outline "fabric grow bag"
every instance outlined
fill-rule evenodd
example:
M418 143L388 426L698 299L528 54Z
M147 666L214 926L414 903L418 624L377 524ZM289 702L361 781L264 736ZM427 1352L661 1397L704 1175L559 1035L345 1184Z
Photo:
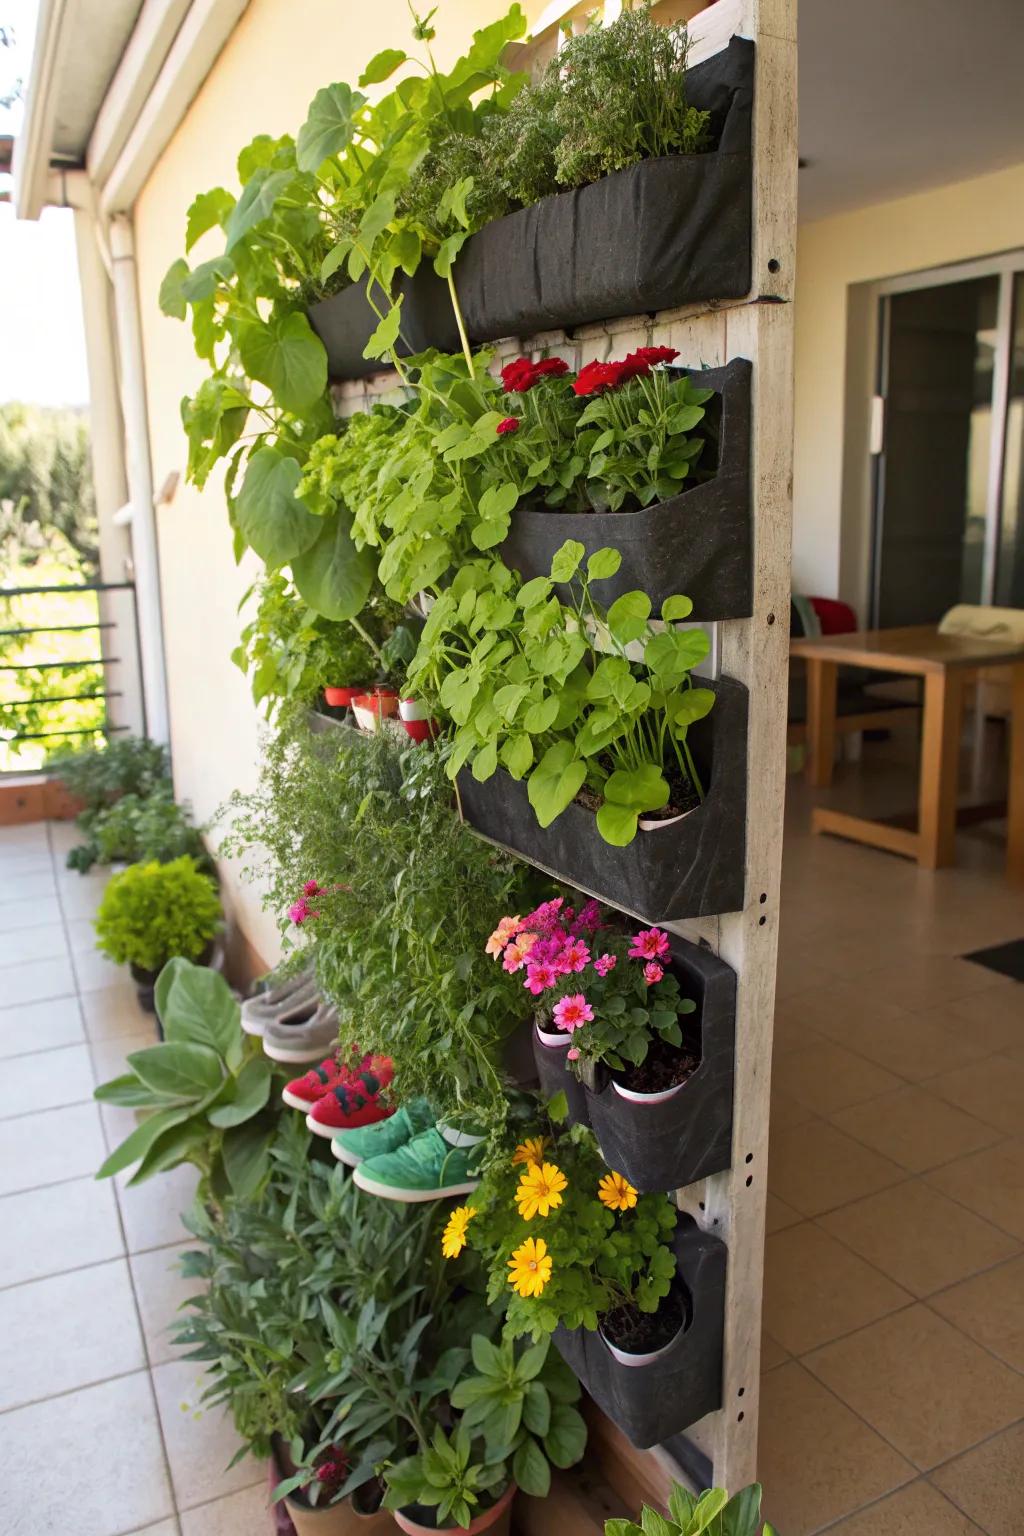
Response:
M389 359L365 359L362 352L378 324L378 317L366 298L364 282L360 281L309 307L308 319L327 350L329 379L333 382L358 379L389 369ZM435 274L429 261L423 261L412 278L400 273L395 282L395 296L402 296L402 337L397 346L398 355L405 357L435 347L444 352L459 351L460 341L447 284Z
M735 1034L736 975L728 965L707 950L669 934L672 956L668 969L679 979L683 994L696 1001L696 1013L681 1018L685 1044L691 1042L700 1058L700 1064L672 1098L660 1103L645 1104L628 1101L615 1092L608 1069L599 1066L594 1090L579 1082L565 1061L565 1053L543 1047L534 1033L534 1059L545 1099L566 1088L570 1122L587 1124L595 1130L604 1161L643 1193L674 1190L729 1168L731 1160Z
M718 438L718 463L714 478L694 485L666 501L632 512L578 513L522 508L512 512L510 532L499 551L505 564L519 571L524 580L549 575L552 558L567 538L581 542L588 556L604 546L619 549L623 563L615 576L599 583L598 594L605 607L628 590L643 590L650 598L656 615L667 597L679 592L693 599L695 620L708 621L749 617L753 612L752 537L750 506L750 361L738 358L720 369L674 369L693 378L700 387L717 391L706 408Z
M688 741L707 793L704 802L687 816L655 831L639 831L630 846L617 848L605 843L598 832L595 813L575 801L546 829L539 827L528 799L526 781L515 781L503 769L481 784L464 768L457 777L463 818L474 830L570 885L649 922L666 923L692 917L739 910L743 905L745 874L747 691L740 682L730 679L697 680L717 693L711 713L691 728Z
M559 1352L604 1413L616 1423L637 1448L656 1446L721 1406L726 1247L722 1240L698 1227L692 1217L681 1213L672 1246L677 1260L677 1272L690 1300L686 1324L664 1355L647 1365L625 1366L616 1361L598 1331L557 1329L552 1336Z

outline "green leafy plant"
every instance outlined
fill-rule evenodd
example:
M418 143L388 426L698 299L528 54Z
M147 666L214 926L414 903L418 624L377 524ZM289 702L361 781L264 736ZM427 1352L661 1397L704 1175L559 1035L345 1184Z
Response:
M143 796L130 792L121 796L111 804L82 814L77 821L86 836L86 842L68 851L67 866L85 872L96 863L106 865L115 862L167 862L188 854L201 864L207 862L200 832L192 824L186 807L176 802L169 784L159 783L150 794Z
M121 795L129 793L144 797L170 784L168 753L164 745L142 737L115 735L102 747L55 751L49 754L46 763L47 772L60 780L71 797L83 802L86 810L95 810L113 802Z
M612 1518L605 1522L605 1536L760 1536L778 1536L775 1527L768 1522L761 1523L762 1486L758 1483L750 1484L730 1498L726 1490L719 1488L708 1489L698 1496L679 1484L673 1483L668 1502L668 1518L644 1505L639 1525L627 1519Z
M277 1108L268 1106L272 1069L255 1042L248 1041L240 1029L238 1005L221 975L177 957L166 965L157 983L157 1007L165 1035L164 1042L128 1055L128 1072L98 1087L94 1094L98 1101L148 1112L145 1117L102 1165L97 1177L108 1177L137 1162L133 1185L185 1161L195 1164L203 1176L205 1194L218 1200L230 1193L249 1198L259 1189L268 1172L268 1147L276 1128Z
M221 926L221 909L215 880L200 870L195 860L188 855L163 863L134 864L108 881L95 918L97 947L118 964L131 964L144 971L155 972L176 955L193 961L203 954Z

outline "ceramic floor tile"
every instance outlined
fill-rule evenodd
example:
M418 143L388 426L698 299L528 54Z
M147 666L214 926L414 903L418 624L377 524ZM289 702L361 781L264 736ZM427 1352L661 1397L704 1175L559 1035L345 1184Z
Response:
M786 1536L806 1536L892 1491L914 1477L914 1467L795 1361L768 1372L762 1379L758 1474L765 1488L764 1508L766 1517Z
M4 893L4 901L35 905L42 899L53 897L57 894L57 886L52 870L44 866L30 873L20 873L14 872L6 879L0 869L0 888Z
M29 850L40 849L44 851L48 848L48 823L40 822L15 823L0 828L0 852L14 856L18 856Z
M773 1032L773 1056L776 1057L783 1052L822 1044L826 1038L819 1030L807 1024L801 1014L790 1011L790 1000L778 1004L776 1008Z
M60 923L47 923L9 932L0 932L0 968L27 962L67 957L68 949L63 927Z
M863 973L865 1000L877 994L911 1012L932 1008L942 1008L962 998L991 989L1000 983L994 974L959 958L905 953L898 960L883 964L880 969ZM885 955L885 949L880 947L880 954Z
M852 1051L912 1082L920 1082L962 1065L966 1061L984 1058L995 1050L980 1039L965 1036L963 1030L954 1025L945 1012L931 1009L916 1014L900 1009L896 1015L881 1018L867 1011L855 1028L824 1032L841 1039Z
M929 1090L998 1129L1006 1136L1018 1135L1024 1127L1024 1063L998 1054L970 1064L929 1081Z
M790 1354L800 1355L913 1302L912 1296L811 1222L780 1231L767 1239L765 1259L764 1327Z
M7 1413L2 1419L4 1536L119 1536L173 1516L174 1510L149 1378L143 1371ZM54 1448L59 1448L57 1475L43 1475L45 1467L54 1465Z
M228 1464L238 1449L239 1441L229 1417L218 1407L200 1407L199 1402L204 1386L204 1374L201 1362L176 1361L157 1366L152 1373L177 1504L180 1510L213 1500L251 1486L261 1475L260 1465L248 1456L229 1469Z
M73 956L95 953L96 948L96 938L94 922L88 918L74 918L67 921L65 925L67 934L68 945Z
M3 967L0 971L0 1007L8 1008L74 994L75 986L70 959L66 957L42 961L31 961Z
M107 1155L97 1104L83 1103L60 1110L60 1136L46 1118L31 1115L0 1122L0 1195L6 1194L94 1174Z
M769 1110L770 1124L773 1130L777 1125L791 1130L795 1127L804 1125L816 1118L814 1112L786 1093L773 1081L770 1092Z
M1000 1137L996 1130L922 1088L906 1086L869 1102L841 1110L830 1117L834 1125L912 1172L919 1173L989 1145Z
M87 1037L92 1041L101 1040L144 1032L153 1023L139 1006L134 986L129 982L82 994L81 1001Z
M928 1183L1024 1242L1024 1141L1009 1140L935 1170L927 1175Z
M958 1035L972 1044L990 1044L993 1050L1002 1050L1024 1042L1024 985L1013 981L1008 981L981 993L957 1000L948 1007L947 1018L951 1024L956 1021Z
M766 1195L766 1234L770 1235L775 1232L796 1224L802 1220L801 1214L770 1192Z
M827 1116L850 1105L863 1103L900 1086L901 1079L834 1043L826 1042L786 1052L773 1061L773 1084L814 1114Z
M91 1100L94 1084L91 1062L87 1045L83 1043L8 1059L0 1075L0 1120L29 1114L44 1115L50 1120L51 1113L68 1105Z
M771 1191L806 1217L815 1216L892 1185L905 1177L904 1171L896 1164L865 1147L825 1121L815 1120L796 1126L787 1126L784 1121L774 1120L771 1127L768 1180Z
M1021 1470L1024 1465L1024 1424L1019 1424L937 1470L931 1480L990 1536L1019 1536L1024 1525L1024 1491L1022 1487Z
M762 1331L761 1346L761 1368L762 1374L784 1363L790 1358L788 1354L776 1340L766 1333Z
M85 1039L84 1025L78 1000L74 995L12 1008L0 1008L0 1060L49 1050L78 1043Z
M126 1261L118 1260L0 1290L0 1337L4 1338L5 1366L0 1381L0 1412L145 1367L146 1362Z
M895 1024L908 1018L907 1011L884 997L870 996L870 1002L862 984L845 980L834 982L824 989L812 988L789 996L775 1011L794 1022L853 1049L859 1033L868 1020ZM818 944L827 948L832 933L825 931Z
M125 1252L112 1181L88 1178L5 1196L0 1201L0 1286L10 1286L119 1257Z
M929 1305L963 1332L1020 1372L1024 1373L1024 1256L997 1266L929 1299Z
M148 1526L143 1529L137 1529L126 1536L180 1536L180 1528L176 1520L167 1520L155 1525Z
M918 1305L895 1314L807 1356L803 1363L855 1412L920 1469L927 1471L1024 1416L1024 1378L1003 1365L926 1307Z
M81 876L72 872L62 875L58 888L61 908L64 918L68 920L93 918L101 900L109 875L98 877L90 875Z
M172 1343L171 1328L181 1317L184 1303L203 1288L201 1281L186 1279L182 1274L178 1258L182 1248L178 1243L166 1248L156 1249L131 1255L130 1265L149 1358L152 1365L181 1359L181 1351Z
M980 1528L926 1481L920 1480L888 1496L864 1511L830 1527L828 1536L984 1536Z
M831 1234L919 1298L928 1296L1016 1254L1020 1247L1015 1240L920 1181L912 1181L822 1216L820 1224Z
M63 914L55 893L27 901L11 898L9 892L5 897L0 891L0 933L7 934L39 926L59 923Z
M134 1051L151 1047L159 1042L152 1022L145 1033L118 1036L88 1043L95 1081L99 1085L125 1074L129 1069L125 1058ZM135 1109L101 1102L99 1106L108 1146L111 1150L134 1130L138 1122Z
M130 1169L115 1177L117 1198L125 1231L128 1250L132 1254L181 1242L188 1244L193 1240L182 1223L180 1213L191 1206L198 1180L197 1171L187 1163L136 1186L127 1186Z
M265 1475L259 1483L225 1497L181 1512L181 1536L253 1536L253 1532L261 1532L269 1525L269 1491L268 1480Z
M124 987L131 982L125 967L117 965L105 956L95 950L74 953L73 965L80 993L84 995L98 992L115 987Z

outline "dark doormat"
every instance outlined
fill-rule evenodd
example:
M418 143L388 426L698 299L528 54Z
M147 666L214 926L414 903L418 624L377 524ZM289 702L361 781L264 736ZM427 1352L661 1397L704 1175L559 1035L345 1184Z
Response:
M961 957L1019 982L1024 982L1024 938L976 951Z

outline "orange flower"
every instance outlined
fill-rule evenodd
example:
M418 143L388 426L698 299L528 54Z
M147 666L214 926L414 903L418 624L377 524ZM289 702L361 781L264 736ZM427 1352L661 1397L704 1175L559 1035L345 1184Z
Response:
M524 1164L532 1166L543 1164L543 1154L550 1141L548 1137L542 1135L527 1138L517 1146L513 1154L512 1161L513 1166Z
M528 1238L513 1253L508 1265L510 1271L509 1282L520 1297L526 1298L540 1296L552 1274L552 1260L543 1239Z
M625 1211L637 1206L638 1192L620 1173L612 1171L599 1181L598 1190L599 1198L605 1206L612 1210Z
M567 1178L556 1165L550 1163L530 1164L523 1174L516 1192L516 1200L520 1217L528 1222L538 1215L545 1217L562 1203L562 1192L567 1186Z

